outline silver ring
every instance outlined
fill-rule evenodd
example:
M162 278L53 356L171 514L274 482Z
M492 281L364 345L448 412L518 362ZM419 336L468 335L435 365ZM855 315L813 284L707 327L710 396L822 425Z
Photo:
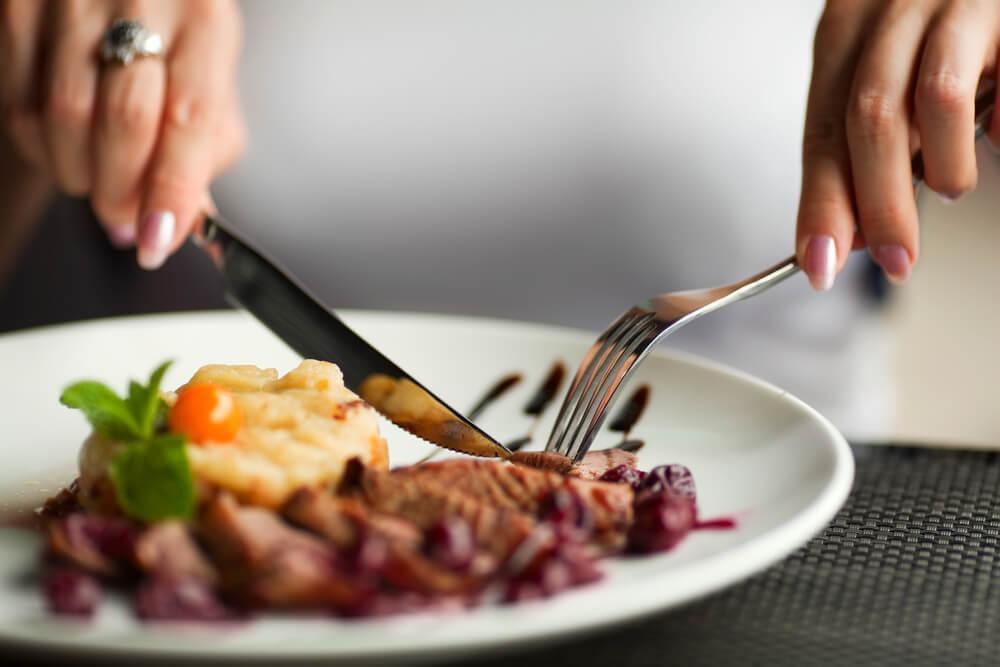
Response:
M161 35L148 29L140 21L128 19L117 19L110 26L104 34L101 44L101 58L106 63L116 62L123 65L129 65L136 57L154 57L162 55L164 51L164 43Z

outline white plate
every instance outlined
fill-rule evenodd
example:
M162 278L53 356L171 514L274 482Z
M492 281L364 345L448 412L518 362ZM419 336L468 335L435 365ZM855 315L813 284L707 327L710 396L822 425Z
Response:
M646 362L635 381L652 385L650 407L633 434L648 442L639 459L643 467L672 462L685 463L695 474L702 516L737 515L740 527L728 532L696 531L669 554L606 562L606 580L541 602L508 607L485 607L463 614L362 621L268 616L226 628L140 624L120 601L106 601L91 622L71 622L48 616L31 577L40 543L34 534L13 528L0 528L0 645L120 656L124 654L212 658L317 658L328 664L338 660L431 658L542 641L670 608L730 585L778 561L820 531L846 499L853 475L853 459L844 438L823 417L787 393L745 375L687 357L658 353ZM86 377L102 379L121 389L129 377L144 377L163 358L176 359L165 385L179 385L197 367L207 362L250 363L286 370L298 363L296 357L254 321L237 313L201 313L96 321L0 337L3 445L0 449L0 502L15 506L39 500L73 477L76 451L87 430L79 414L57 404L58 390L73 380ZM519 410L554 360L563 359L573 368L593 337L588 334L533 325L461 318L358 312L344 315L362 334L455 405L465 409L492 382L509 371L524 371L527 380L485 414L481 425L503 440L522 435L529 423ZM429 448L394 427L386 426L393 463L412 461ZM613 435L605 432L597 446L613 443ZM555 405L538 431L546 434Z

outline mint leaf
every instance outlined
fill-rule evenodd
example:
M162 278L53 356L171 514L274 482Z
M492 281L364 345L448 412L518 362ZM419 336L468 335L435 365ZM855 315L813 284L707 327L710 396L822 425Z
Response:
M115 457L109 465L109 476L115 488L118 504L128 516L146 522L151 522L173 517L187 519L193 515L196 499L195 488L186 453L185 442L182 436L164 435L147 441L133 442L126 445Z
M140 438L145 439L152 438L166 411L166 405L158 393L163 376L172 362L168 360L154 370L147 385L144 386L134 381L130 382L128 397L126 401L139 429Z
M71 408L80 409L98 434L117 440L131 440L141 438L140 428L128 404L106 385L95 381L81 381L67 387L63 392L60 398L61 403Z

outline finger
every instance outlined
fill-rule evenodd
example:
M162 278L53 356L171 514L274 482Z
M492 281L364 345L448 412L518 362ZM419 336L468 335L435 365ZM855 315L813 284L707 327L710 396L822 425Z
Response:
M852 247L856 222L854 213L850 166L845 129L845 112L854 69L870 12L857 11L854 7L849 11L839 5L827 7L820 21L815 39L813 71L809 94L803 141L803 172L797 226L796 250L799 261L815 290L825 290L832 287L836 273L843 265Z
M910 112L908 100L917 53L930 18L922 3L893 3L882 17L859 61L847 112L847 135L859 223L867 238L870 253L891 281L899 283L907 279L918 252L917 214L912 185L911 158L909 150Z
M91 200L96 214L106 226L116 245L130 245L134 241L141 200L141 185L155 147L163 103L166 77L164 61L153 58L140 58L127 65L111 63L103 67L99 88L99 107L95 126L93 155L94 185Z
M915 87L915 111L924 166L924 182L932 189L951 200L976 187L977 171L974 141L975 111L975 97L980 77L993 50L990 35L982 26L993 23L983 14L996 14L991 1L990 7L961 4L954 5L937 20L927 39Z
M80 196L89 192L91 185L89 147L97 78L96 48L106 21L106 12L95 3L84 1L66 1L58 3L59 11L52 11L44 43L50 45L42 92L42 122L47 162L58 185L68 194Z
M43 164L45 153L39 115L39 105L37 85L40 60L40 36L43 17L46 12L46 3L36 0L3 0L0 18L0 57L3 61L4 76L0 78L0 106L4 114L4 123L15 145L24 158L35 164Z
M213 16L190 22L178 36L167 69L167 87L159 139L146 181L146 190L139 227L137 260L146 269L157 269L185 238L198 216L206 197L209 183L215 171L214 135L219 126L219 120L234 73L236 48L238 37L237 24L231 16ZM225 3L211 3L212 8L225 7Z

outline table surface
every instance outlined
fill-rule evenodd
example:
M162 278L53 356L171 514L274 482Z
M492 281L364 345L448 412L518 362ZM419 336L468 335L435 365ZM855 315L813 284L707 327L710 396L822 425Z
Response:
M482 667L512 664L633 665L852 665L997 664L1000 622L998 551L1000 543L1000 454L897 446L856 446L857 474L849 501L825 531L784 561L748 581L685 607L605 632L528 650L513 646L508 654L483 660L463 659L460 664ZM168 270L150 274L136 270L131 254L110 250L80 202L57 201L54 217L39 229L11 280L0 288L0 331L75 319L130 313L220 307L223 303L218 279L203 263L183 254L168 265ZM67 280L67 275L90 274L91 280ZM176 289L181 282L194 289Z

